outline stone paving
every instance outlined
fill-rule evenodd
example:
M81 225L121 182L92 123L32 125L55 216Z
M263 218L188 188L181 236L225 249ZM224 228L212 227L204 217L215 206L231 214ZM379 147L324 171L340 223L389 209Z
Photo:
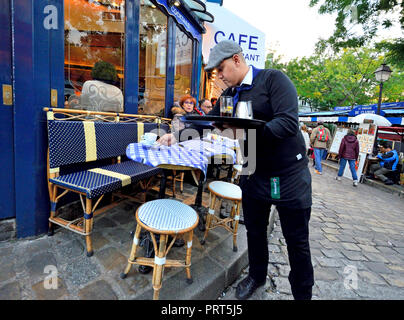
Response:
M352 180L344 178L340 182L335 180L336 171L328 168L323 168L323 175L315 174L311 167L313 186L313 201L312 214L310 222L310 244L314 269L315 283L313 290L313 299L319 300L330 299L404 299L404 199L396 195L390 194L367 185L361 184L357 187L353 187ZM269 238L270 261L266 285L258 289L250 299L255 300L286 300L293 299L287 277L290 269L288 263L286 248L278 220L273 233ZM239 281L244 278L248 271L246 268L235 283L222 293L221 299L235 299L235 288Z
M134 265L126 279L120 279L120 274L126 266L133 238L130 233L136 229L134 216L138 203L127 200L104 214L95 217L94 230L92 235L94 254L90 259L85 253L85 237L59 227L51 238L45 235L31 239L0 241L0 300L29 300L33 299L48 300L64 299L75 300L101 300L152 299L152 272L145 275L138 273L138 266ZM197 227L194 232L191 273L195 282L191 285L186 284L185 270L181 268L166 268L164 272L163 285L160 294L160 299L169 299L184 300L188 298L199 299L214 299L219 296L222 290L233 282L241 271L247 265L246 244L244 226L240 226L240 252L233 253L231 235L222 229L211 230L204 246L199 241L204 235ZM191 205L194 203L197 189L189 175L182 194L177 192L177 199ZM185 259L186 246L171 248L168 259ZM80 203L75 203L66 208L61 209L73 216L82 211ZM157 187L148 194L148 201L157 198ZM202 204L207 207L209 203L209 195L204 191ZM57 274L54 282L48 279ZM57 284L57 289L52 289L52 284ZM219 279L222 285L215 283ZM226 264L232 267L227 268Z
M344 178L341 182L335 181L335 171L325 167L323 175L319 176L312 171L313 183L313 205L310 226L310 240L315 279L312 299L404 299L404 199L361 183L356 189L350 180ZM60 228L53 237L43 236L34 239L6 241L0 242L0 299L110 299L151 299L151 274L143 275L139 274L135 265L126 280L119 279L119 275L125 265L132 241L130 233L135 227L133 213L138 205L130 201L126 201L105 215L96 218L93 236L94 257L86 258L84 237ZM245 276L247 263L245 230L244 226L240 225L238 241L239 251L235 254L231 249L231 236L222 229L216 229L211 232L204 247L198 243L203 234L196 229L193 245L192 269L194 284L180 293L179 286L185 278L185 271L177 269L166 269L163 280L162 299L235 299L234 293L237 282ZM286 246L277 220L273 233L269 235L270 263L268 269L268 278L265 286L259 288L251 298L257 300L293 300L287 278L289 270ZM56 266L58 290L45 289L44 284L53 269L45 270L46 266ZM196 187L187 183L183 194L178 194L178 198L188 204L193 204ZM217 278L228 283L224 292L217 291ZM185 253L185 248L172 248L174 257ZM234 264L227 270L222 267L230 259ZM207 205L209 200L205 191L202 204ZM165 284L167 289L163 294Z

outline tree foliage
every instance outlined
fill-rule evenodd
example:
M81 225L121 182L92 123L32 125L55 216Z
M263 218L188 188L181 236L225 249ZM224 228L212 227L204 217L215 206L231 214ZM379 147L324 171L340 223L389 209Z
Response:
M359 48L341 49L338 53L329 56L317 54L299 59L295 59L283 64L270 53L267 57L266 67L279 69L285 72L295 85L300 99L306 101L313 107L318 110L330 110L337 106L346 106L365 105L377 103L379 91L379 84L376 82L374 72L384 61L384 57L378 49L366 48ZM384 84L383 93L383 102L404 101L404 74L398 67L392 67L393 72L390 79Z
M362 47L369 44L377 35L379 30L383 28L387 29L398 24L404 33L404 0L310 0L310 6L313 7L320 4L318 11L321 14L329 14L336 13L337 15L334 34L328 39L319 41L317 45L317 49L319 53L323 52L329 46L336 51L342 48ZM379 43L379 48L383 48L387 51L386 58L388 63L396 65L400 67L404 67L404 38L400 37Z

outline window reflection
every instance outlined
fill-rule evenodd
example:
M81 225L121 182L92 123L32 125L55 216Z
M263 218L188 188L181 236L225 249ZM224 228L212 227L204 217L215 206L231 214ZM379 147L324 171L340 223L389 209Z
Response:
M110 111L123 112L124 68L125 36L125 0L64 0L65 32L65 91L66 107L100 111Z
M191 90L192 63L192 52L193 42L180 28L176 27L176 39L175 60L175 64L174 101L178 101L181 97L186 94L190 94Z
M167 17L154 6L150 1L142 0L140 10L140 37L139 60L139 96L138 113L143 114L164 116L165 100L166 68L167 36Z

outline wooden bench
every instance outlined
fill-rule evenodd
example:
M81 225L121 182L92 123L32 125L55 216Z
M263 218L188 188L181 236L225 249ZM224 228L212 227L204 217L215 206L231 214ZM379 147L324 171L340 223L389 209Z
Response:
M153 131L160 136L170 130L170 119L148 116L66 109L44 108L47 114L48 144L48 182L51 208L49 222L49 236L53 235L53 228L55 224L82 235L86 237L87 257L93 254L91 235L93 228L93 217L119 204L120 200L131 196L120 192L123 188L139 183L142 189L144 202L152 178L161 173L161 169L133 161L126 158L126 148L130 143L139 142L143 133ZM58 216L57 207L58 200L69 192L73 192L79 194L84 213L82 217L70 221ZM105 195L113 193L111 204L105 206L96 211L96 209ZM118 200L114 201L117 195Z

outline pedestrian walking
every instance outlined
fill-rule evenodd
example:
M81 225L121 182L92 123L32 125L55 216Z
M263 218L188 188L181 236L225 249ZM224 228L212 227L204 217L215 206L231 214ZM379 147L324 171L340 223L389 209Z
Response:
M339 150L340 165L336 180L340 181L344 171L347 162L349 163L349 167L352 175L353 181L353 186L357 187L358 183L358 179L355 167L355 164L358 159L359 153L359 143L353 130L350 129L344 137L341 142Z
M307 126L303 124L301 124L300 127L300 129L302 133L305 142L306 148L307 153L310 148L310 137L308 133Z
M327 150L331 144L331 135L329 130L325 126L324 128L323 122L319 121L317 127L313 129L310 139L312 145L314 150L315 164L315 173L322 175L322 167L321 160L325 157Z

